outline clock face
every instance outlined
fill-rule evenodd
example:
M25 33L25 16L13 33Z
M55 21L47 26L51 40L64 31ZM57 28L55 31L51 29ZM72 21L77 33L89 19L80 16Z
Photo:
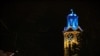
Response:
M70 32L67 36L69 41L71 41L73 39L74 35L71 33Z

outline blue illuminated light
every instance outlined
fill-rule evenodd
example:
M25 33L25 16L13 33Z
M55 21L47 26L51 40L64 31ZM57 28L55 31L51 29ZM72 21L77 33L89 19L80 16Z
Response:
M79 26L78 25L78 17L73 11L73 9L71 9L71 13L67 15L69 16L65 17L67 18L67 24L65 28L64 29L64 30L68 30L70 28L74 29L72 30L77 30Z

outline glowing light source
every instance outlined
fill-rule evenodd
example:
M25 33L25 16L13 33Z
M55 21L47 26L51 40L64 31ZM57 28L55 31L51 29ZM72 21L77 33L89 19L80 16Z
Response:
M74 29L72 30L77 30L78 28L78 17L73 11L73 9L71 9L71 13L67 15L69 16L65 17L67 18L67 24L65 28L64 29L64 30L68 30L70 28Z

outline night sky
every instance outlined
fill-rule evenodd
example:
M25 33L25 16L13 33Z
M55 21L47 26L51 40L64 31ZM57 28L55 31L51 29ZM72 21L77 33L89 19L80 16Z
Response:
M1 9L0 26L0 49L2 49L6 51L12 51L19 50L18 56L53 56L63 56L63 34L62 32L64 28L65 25L66 27L66 15L70 13L70 11L71 7L74 11L79 17L79 26L85 31L81 34L83 34L83 41L84 45L83 48L84 50L82 54L84 54L83 56L87 54L89 56L98 56L100 49L100 39L99 35L100 31L100 24L99 7L100 4L98 2L76 1L36 1L32 2L30 1L18 2L12 1L14 2L8 1L10 2L6 1L8 2L1 2Z

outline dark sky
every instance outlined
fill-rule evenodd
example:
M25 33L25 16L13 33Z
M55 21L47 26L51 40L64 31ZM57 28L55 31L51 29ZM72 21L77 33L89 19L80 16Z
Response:
M5 2L1 3L1 15L0 22L1 30L0 28L1 34L1 45L2 45L1 49L9 50L13 50L18 49L21 54L19 55L30 56L50 56L54 55L57 56L62 56L63 54L63 32L62 34L63 29L66 24L66 15L70 13L70 9L72 8L79 17L79 26L84 30L83 35L85 46L87 48L84 48L84 55L87 54L89 55L87 56L97 56L98 53L99 55L100 40L99 36L100 30L100 23L99 18L100 20L99 13L99 6L100 4L97 2L91 2L83 1L85 2L75 1L40 1L28 2L24 1L26 2Z

